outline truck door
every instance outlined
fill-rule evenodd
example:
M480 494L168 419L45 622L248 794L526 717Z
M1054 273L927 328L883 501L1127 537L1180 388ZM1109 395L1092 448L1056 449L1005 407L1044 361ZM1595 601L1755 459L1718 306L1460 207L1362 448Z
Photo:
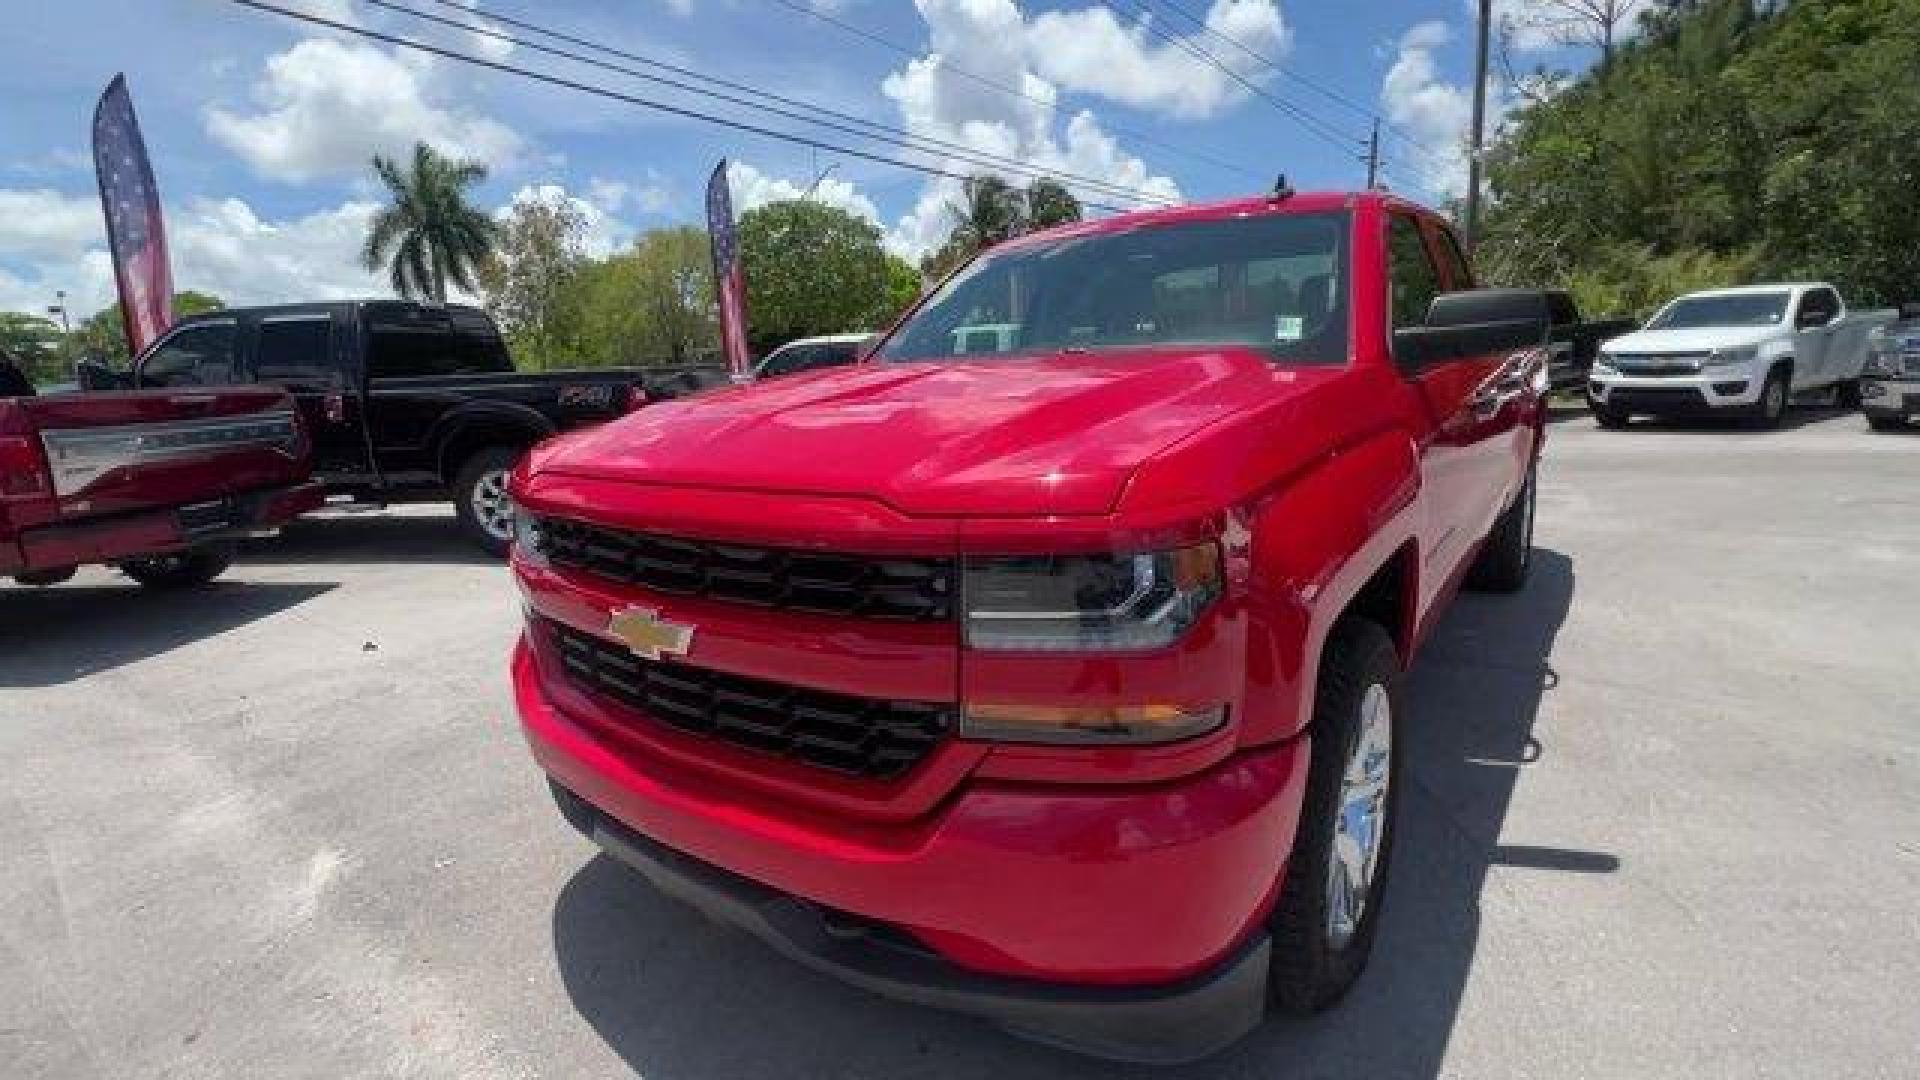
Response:
M1795 367L1794 390L1833 382L1836 359L1833 338L1839 321L1840 303L1837 293L1829 288L1813 288L1802 294L1794 315L1795 339Z
M1411 373L1432 423L1422 450L1422 482L1428 511L1424 581L1436 589L1447 580L1492 524L1506 492L1493 473L1511 445L1512 422L1493 401L1494 385L1505 357L1475 356L1437 362ZM1433 298L1449 286L1419 221L1408 213L1391 214L1388 235L1390 317L1395 330L1423 325ZM1453 273L1465 279L1464 261Z
M313 443L314 474L337 484L371 483L372 479L362 399L356 391L357 380L345 327L329 308L261 316L251 334L252 381L285 386L295 398Z

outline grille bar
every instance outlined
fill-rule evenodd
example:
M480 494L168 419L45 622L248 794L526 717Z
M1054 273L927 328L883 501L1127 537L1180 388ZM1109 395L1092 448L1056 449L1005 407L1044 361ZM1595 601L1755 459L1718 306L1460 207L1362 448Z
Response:
M666 594L699 597L772 609L918 623L947 620L953 616L955 561L950 558L867 556L727 544L610 528L562 518L543 518L537 526L541 551L556 565Z
M583 690L611 700L673 730L718 741L848 775L877 780L897 779L921 762L955 727L956 709L950 704L869 699L785 685L676 663L644 660L617 644L551 620L545 620L568 678Z

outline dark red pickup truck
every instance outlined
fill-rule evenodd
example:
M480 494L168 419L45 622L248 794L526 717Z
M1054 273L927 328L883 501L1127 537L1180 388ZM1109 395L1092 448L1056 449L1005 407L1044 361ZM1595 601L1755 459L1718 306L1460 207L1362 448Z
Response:
M662 888L746 928L800 961L881 993L985 1017L1024 1035L1115 1059L1180 1060L1215 1051L1256 1025L1266 1007L1329 1007L1356 980L1374 940L1400 797L1401 673L1459 585L1518 590L1529 570L1548 322L1542 293L1474 289L1460 246L1442 218L1393 196L1369 193L1276 196L1099 220L1020 238L983 255L922 301L863 363L669 403L535 448L509 484L519 507L514 565L529 614L512 673L527 738L567 819Z
M215 387L197 390L0 396L0 577L11 576L26 584L52 584L71 576L80 564L112 564L143 584L161 588L199 585L220 574L229 561L235 536L276 526L319 505L324 492L308 480L310 444L287 392L279 388Z

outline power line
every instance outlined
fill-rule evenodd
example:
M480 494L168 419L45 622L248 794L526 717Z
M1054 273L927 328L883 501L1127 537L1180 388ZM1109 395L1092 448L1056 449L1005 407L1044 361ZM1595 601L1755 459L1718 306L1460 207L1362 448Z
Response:
M229 0L236 5L275 14L306 23L408 49L557 86L688 119L702 121L782 141L927 174L964 181L968 175L932 165L906 161L805 136L650 99L572 79L344 23L259 0ZM1125 208L1083 199L1085 206L1112 212L1124 212Z
M1148 32L1215 68L1248 91L1296 121L1301 126L1344 153L1352 143L1350 137L1296 105L1273 94L1223 63L1211 53L1188 39L1157 25L1151 18L1151 14L1140 0L1130 0L1135 14L1143 16L1141 24ZM1105 0L1107 8L1118 11L1114 0Z
M920 152L940 152L978 166L1012 172L1033 179L1052 179L1102 195L1170 206L1177 200L1109 181L1039 167L954 142L920 134L775 93L597 43L540 25L496 13L469 8L457 0L429 0L466 16L510 26L693 79L712 86L698 86L518 37L470 21L439 16L387 0L366 0L371 5L502 42L655 83L858 137L892 142ZM772 101L843 121L839 123L766 103ZM710 88L717 85L750 96L743 97Z
M1211 37L1228 45L1281 75L1313 91L1329 101L1370 119L1379 119L1378 111L1295 71L1276 60L1252 48L1236 37L1216 29L1175 0L1150 0L1157 6L1170 10ZM1381 120L1383 129L1425 153L1432 153L1431 148L1391 120Z
M849 21L819 10L799 0L769 0L773 3L909 58L918 59L923 55L923 50L902 44ZM1136 142L1205 163L1214 167L1246 176L1263 176L1260 171L1195 150L1170 143L1140 131L1107 123L1108 130ZM944 70L1000 93L1050 107L1058 105L1055 99L1030 93L964 69L952 63L949 57L940 54L937 61Z

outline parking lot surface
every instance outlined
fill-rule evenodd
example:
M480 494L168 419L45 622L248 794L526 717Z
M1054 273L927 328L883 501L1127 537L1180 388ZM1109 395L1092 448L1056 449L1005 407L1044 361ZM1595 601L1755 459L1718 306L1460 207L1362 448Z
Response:
M1814 411L1776 432L1671 424L1604 433L1576 412L1555 420L1543 469L1535 579L1518 597L1464 596L1427 646L1411 678L1406 803L1376 960L1349 1000L1321 1018L1272 1020L1231 1053L1178 1071L1120 1069L1024 1044L971 1021L882 1001L821 978L660 896L563 825L517 735L504 670L519 611L505 570L467 552L448 518L425 511L330 515L260 543L210 592L149 596L105 571L50 590L0 589L0 1076L55 1077L965 1077L1164 1075L1203 1077L1914 1076L1920 1066L1920 435L1870 435L1857 415Z

